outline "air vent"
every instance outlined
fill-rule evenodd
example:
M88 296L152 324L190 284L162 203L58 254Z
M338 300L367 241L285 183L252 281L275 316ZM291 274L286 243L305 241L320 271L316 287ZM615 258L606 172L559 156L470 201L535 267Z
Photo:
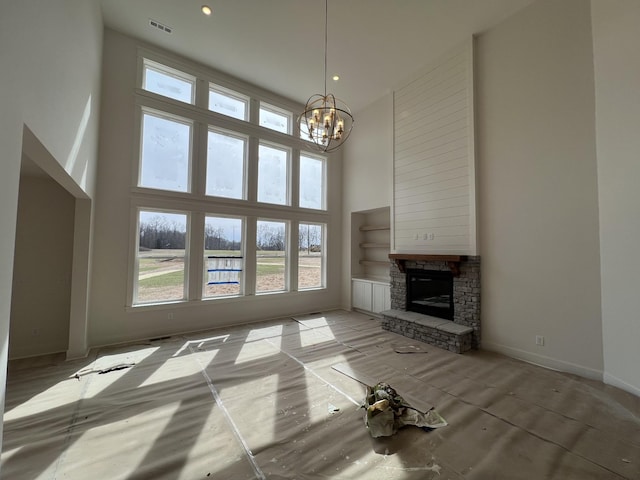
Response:
M162 24L152 19L149 19L149 25L154 28L158 29L166 33L171 34L172 32L172 28Z

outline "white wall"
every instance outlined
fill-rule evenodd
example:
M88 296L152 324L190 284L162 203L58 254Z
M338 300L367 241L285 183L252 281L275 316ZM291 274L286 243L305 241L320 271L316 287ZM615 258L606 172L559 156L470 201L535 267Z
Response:
M404 82L394 91L394 164L393 239L392 250L397 253L477 255L476 232L476 204L473 77L473 43L472 38L449 51L438 60Z
M596 378L602 378L603 364L600 281L593 61L589 3L582 0L540 0L479 37L477 43L477 121L480 229L482 268L482 346L530 361ZM545 346L535 346L535 335L545 336Z
M592 13L595 74L597 150L600 221L600 240L605 381L640 395L640 316L637 299L640 288L640 258L636 253L640 231L640 190L638 183L640 176L640 57L637 52L640 41L640 3L636 0L592 0Z
M24 125L26 124L47 148L72 179L90 196L93 192L96 159L98 99L99 95L102 22L97 1L81 0L24 0L0 3L0 123L0 163L3 168L0 185L0 364L2 393L0 399L4 402L4 392L8 337L18 191Z
M10 358L25 357L66 351L68 346L71 288L71 277L73 246L75 199L49 176L22 177L20 181L12 295L9 352Z
M131 283L130 272L132 246L135 241L135 233L132 221L133 201L149 202L150 195L136 197L132 192L133 173L138 160L136 117L137 60L139 41L106 28L105 36L100 157L94 236L93 270L90 313L89 341L91 345L100 345L218 327L338 307L340 303L340 251L341 227L339 206L341 201L340 180L340 160L328 159L328 175L329 179L328 206L329 213L327 250L329 259L327 269L327 288L323 290L243 297L210 301L193 301L167 306L127 307L128 287ZM209 71L205 67L150 46L144 47L199 71ZM207 201L207 212L214 213L225 207L223 201L218 207L214 201L203 200L196 208L203 208L201 203ZM187 199L183 201L187 209L196 204Z
M392 174L393 160L393 95L388 94L355 114L355 123L350 137L343 147L342 184L342 219L343 223L342 256L342 307L350 310L351 300L352 250L354 246L352 240L351 213L391 206L393 178Z

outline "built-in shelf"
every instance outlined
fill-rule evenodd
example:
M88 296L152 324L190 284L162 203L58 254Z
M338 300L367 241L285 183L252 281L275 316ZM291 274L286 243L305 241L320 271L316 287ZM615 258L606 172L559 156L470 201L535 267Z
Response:
M390 268L392 264L388 256L390 252L390 207L384 207L371 210L352 212L351 217L351 273L352 281L351 304L352 308L376 315L383 311L390 309Z
M367 265L374 266L374 265L381 266L388 266L390 262L384 261L365 260L361 260L360 259L359 264L363 265Z
M367 231L386 230L390 230L390 226L388 225L364 225L359 228L360 231Z
M360 243L359 247L364 248L384 248L389 249L390 247L390 243L375 243L369 242L367 243Z
M467 256L457 255L448 255L426 254L389 254L389 258L395 261L400 271L405 273L405 261L439 261L446 262L453 273L454 276L459 276L460 272L459 267L461 262L466 260Z

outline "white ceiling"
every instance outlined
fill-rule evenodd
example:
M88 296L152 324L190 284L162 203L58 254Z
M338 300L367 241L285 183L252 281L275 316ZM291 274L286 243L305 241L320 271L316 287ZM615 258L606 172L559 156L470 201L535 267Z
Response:
M321 0L101 0L105 26L142 39L302 103L312 94L324 92L324 19L325 3ZM329 77L327 90L344 100L355 112L389 92L400 82L473 34L484 31L525 6L533 0L328 0L328 76L338 73L342 79L334 83ZM172 34L167 34L149 26L149 18L173 28ZM213 16L205 17L199 9L205 2L213 8Z

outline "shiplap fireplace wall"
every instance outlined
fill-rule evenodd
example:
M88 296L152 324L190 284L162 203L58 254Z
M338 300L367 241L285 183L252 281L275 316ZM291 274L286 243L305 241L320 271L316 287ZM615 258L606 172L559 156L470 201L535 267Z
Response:
M473 66L473 39L469 39L435 63L426 67L394 90L394 188L392 214L392 252L403 253L477 255L474 127Z
M480 345L480 261L477 242L475 143L474 138L474 84L473 39L469 39L433 64L426 67L394 90L394 175L392 216L392 258L399 262L391 266L391 309L383 312L383 328L460 353ZM411 268L454 271L453 322L405 311L407 286L404 265L407 261Z

